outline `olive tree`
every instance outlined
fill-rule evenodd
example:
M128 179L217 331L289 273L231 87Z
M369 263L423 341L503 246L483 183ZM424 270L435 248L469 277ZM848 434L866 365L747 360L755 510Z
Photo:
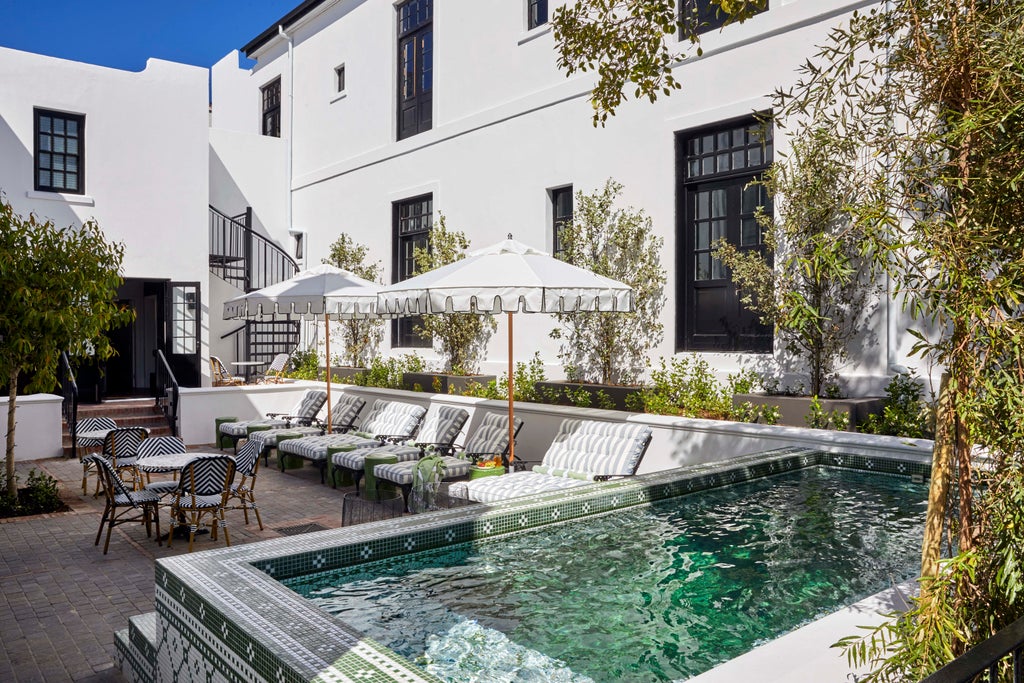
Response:
M632 384L637 382L646 368L647 352L662 340L663 331L660 315L666 299L664 292L667 276L661 262L662 239L654 235L652 221L643 210L615 207L623 186L610 178L603 187L590 194L576 193L573 220L562 225L559 238L563 250L558 256L569 263L629 285L634 291L634 308L632 312L588 312L555 314L559 326L550 335L561 342L559 354L568 379L575 381L595 381L607 384Z
M116 291L122 280L123 245L107 242L99 226L92 220L62 229L31 214L26 217L19 215L5 199L0 198L0 381L7 383L9 394L7 425L5 487L8 497L16 496L14 463L16 399L19 376L29 376L28 390L52 391L57 383L57 371L60 354L81 355L91 354L98 360L111 357L113 350L103 332L131 321L135 313L115 303Z
M368 367L383 337L383 321L376 319L347 319L340 322L344 350L344 361L354 367ZM347 270L364 279L374 282L380 282L383 270L380 261L367 263L368 248L364 245L356 243L348 234L343 233L331 244L329 254L322 262Z

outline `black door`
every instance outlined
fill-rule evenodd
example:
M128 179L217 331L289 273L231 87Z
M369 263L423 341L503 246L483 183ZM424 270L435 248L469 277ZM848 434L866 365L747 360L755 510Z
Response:
M135 322L129 322L123 326L109 330L107 336L116 353L105 361L106 397L131 396L134 392L133 370L134 364L134 340ZM117 305L130 307L132 302L125 300L120 300Z
M162 350L177 381L180 386L196 387L201 385L200 333L202 312L200 293L200 286L198 282L169 282L165 284L164 301L164 329Z

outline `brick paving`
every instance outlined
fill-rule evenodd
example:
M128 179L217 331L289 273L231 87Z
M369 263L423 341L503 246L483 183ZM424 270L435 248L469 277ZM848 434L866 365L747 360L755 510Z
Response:
M90 494L81 495L81 464L70 458L17 463L20 480L23 484L31 467L42 469L60 481L61 493L71 512L0 520L0 681L15 683L74 681L93 683L122 683L124 679L115 667L114 632L127 627L130 616L154 611L154 559L187 552L187 541L176 540L171 550L146 537L144 525L126 524L114 528L107 556L102 554L102 538L98 547L93 544L103 508L103 499L91 496L94 478L90 477ZM232 546L282 536L273 529L311 523L330 528L341 527L342 495L354 489L320 485L318 471L311 466L280 473L272 456L269 467L260 467L255 491L265 528L261 532L252 516L246 527L240 510L229 511L228 520ZM195 540L195 551L223 546L223 539L213 542L206 534ZM214 451L212 445L194 450ZM166 511L161 521L166 530Z

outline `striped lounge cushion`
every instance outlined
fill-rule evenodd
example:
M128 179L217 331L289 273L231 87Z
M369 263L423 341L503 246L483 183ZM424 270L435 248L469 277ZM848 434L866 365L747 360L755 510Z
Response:
M286 427L252 432L249 436L249 442L255 443L256 452L262 454L268 448L273 448L277 446L279 437L283 434L300 434L304 436L321 435L322 431L319 427L295 427L289 428Z
M564 490L589 484L591 481L561 477L555 477L529 471L525 471L483 478L465 482L455 482L450 485L449 496L485 503L499 502L518 497Z
M415 438L416 443L431 444L437 444L443 447L453 445L470 414L464 409L447 406L432 406L425 416L422 424Z
M352 449L379 446L380 442L375 439L370 439L351 434L330 434L332 435L310 436L288 440L278 443L278 453L293 455L312 461L327 460L328 448L337 447L343 447Z
M394 463L383 464L374 466L374 474L377 479L392 482L401 486L413 484L414 471L419 460L407 460ZM444 456L442 460L445 467L443 479L455 478L467 475L472 464L470 461L452 456Z
M500 455L505 453L508 449L509 434L508 423L508 418L507 414L488 413L474 430L465 445L463 452L469 455L485 454ZM522 427L523 421L515 418L515 429L516 433Z
M221 433L231 436L238 437L245 437L249 433L251 429L278 429L286 427L288 423L284 420L271 418L263 418L254 420L226 423L222 423L219 428Z
M394 401L376 400L373 405L370 412L359 427L359 431L376 435L407 439L412 436L424 415L426 411L422 406Z
M390 454L396 456L399 462L416 461L420 458L421 451L419 447L404 445L387 445L375 447L357 447L353 449L336 453L332 457L332 462L337 467L353 470L363 470L366 457L371 454Z

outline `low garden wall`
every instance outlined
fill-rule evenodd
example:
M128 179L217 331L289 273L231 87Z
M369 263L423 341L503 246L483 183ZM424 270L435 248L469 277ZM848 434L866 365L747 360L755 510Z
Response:
M22 461L58 457L62 455L62 418L61 414L62 396L48 394L31 394L17 397L15 406L16 410L15 448L14 455L16 461ZM6 444L7 432L7 417L9 398L0 398L0 444Z

